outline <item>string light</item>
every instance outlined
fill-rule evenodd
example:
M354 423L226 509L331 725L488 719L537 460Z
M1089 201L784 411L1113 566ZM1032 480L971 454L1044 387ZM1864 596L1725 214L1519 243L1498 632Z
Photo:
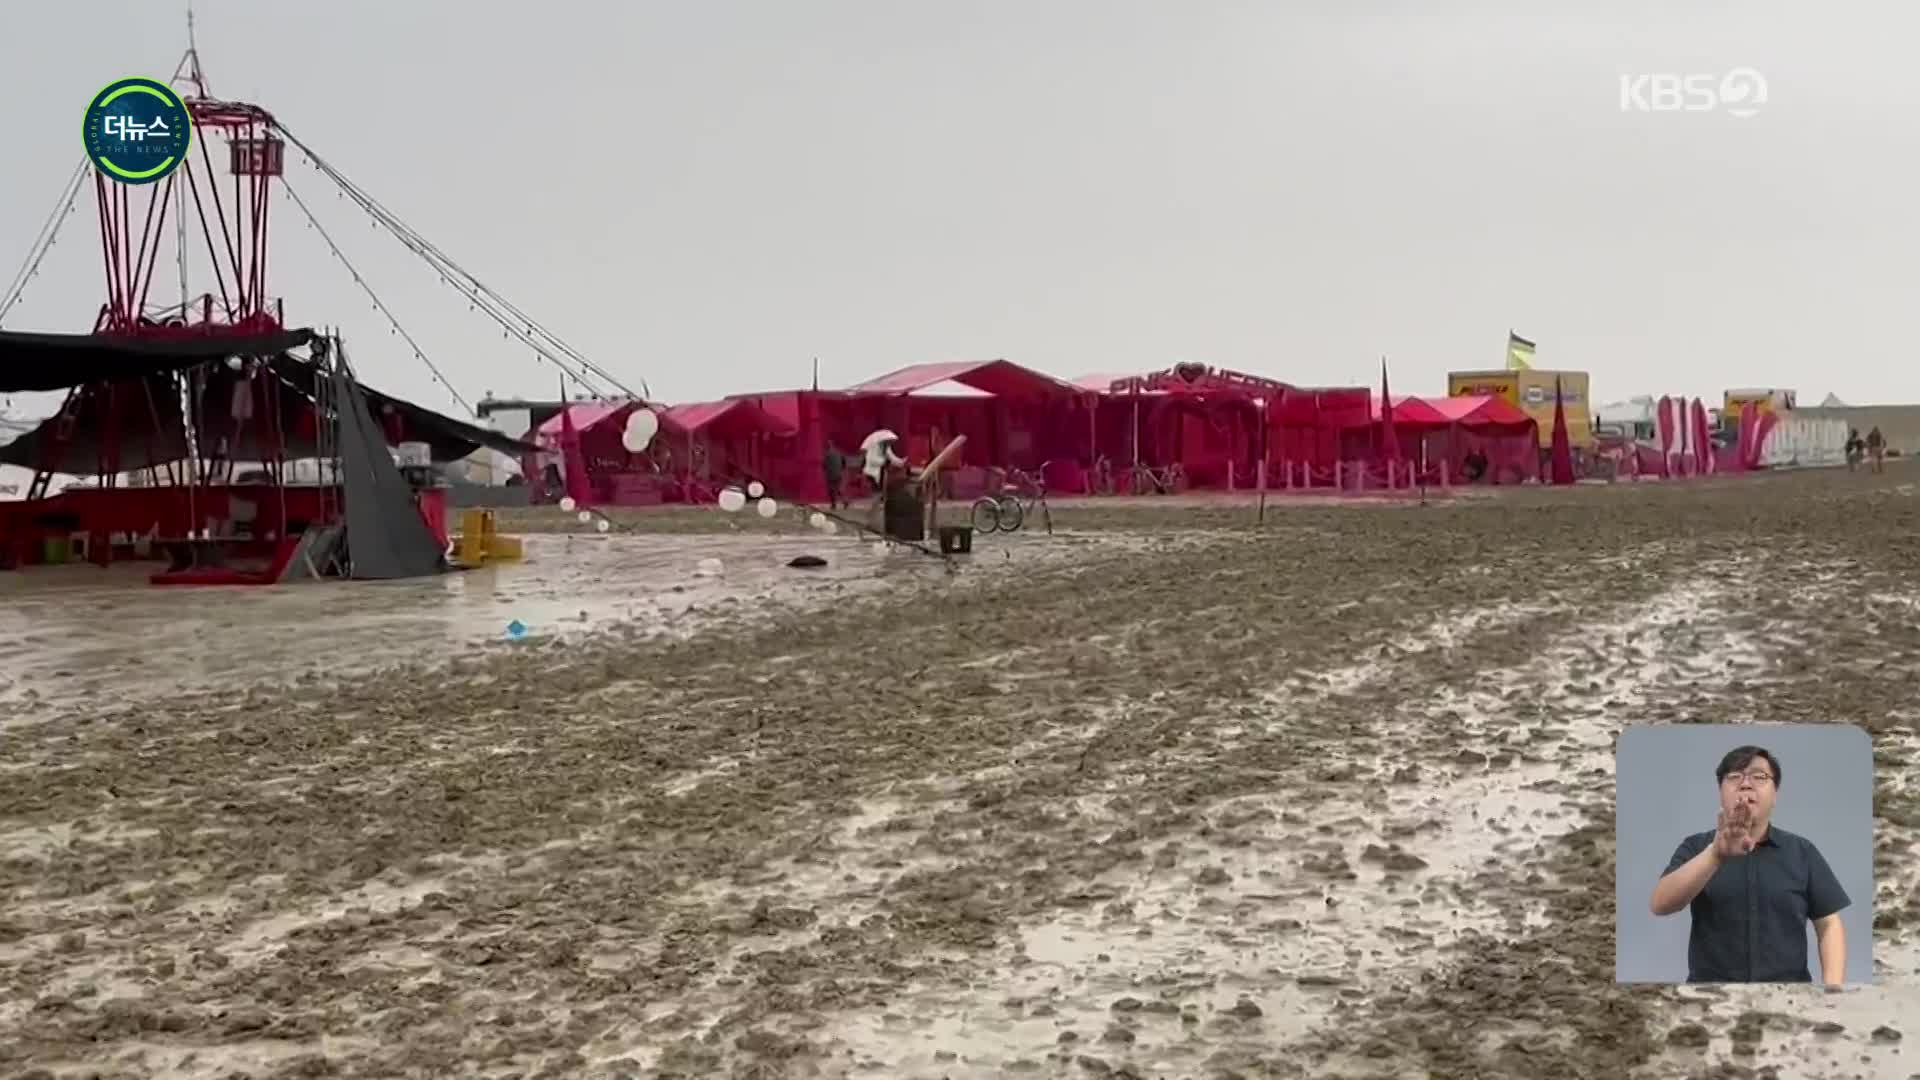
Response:
M45 258L57 242L60 227L75 210L78 196L86 173L87 160L83 158L76 166L68 181L63 199L43 224L36 240L37 250L31 250L27 261L16 275L5 294L0 294L0 322L23 297L26 283L36 277Z
M373 309L385 316L390 325L390 335L403 338L422 362L427 366L431 377L447 390L454 400L471 415L478 415L473 407L453 386L426 355L423 350L380 299L318 221L305 202L283 176L282 188L306 217L310 225L318 231L336 259L347 267L353 279L369 296Z
M338 197L350 197L379 225L384 225L412 251L435 266L443 275L463 279L455 287L470 300L470 310L483 309L506 329L519 332L505 317L509 314L519 316L529 328L521 334L526 343L584 384L592 385L595 381L584 373L589 372L620 390L627 396L634 396L632 391L603 369L593 363L451 261L446 255L408 226L323 159L294 134L276 123L275 130L301 151L303 158L335 183ZM580 366L577 371L532 338L536 334Z

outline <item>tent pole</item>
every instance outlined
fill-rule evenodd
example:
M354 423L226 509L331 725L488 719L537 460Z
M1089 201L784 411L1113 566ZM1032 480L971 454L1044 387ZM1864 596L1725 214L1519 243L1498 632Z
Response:
M1130 388L1132 399L1132 465L1137 473L1141 458L1140 449L1141 429L1139 391L1137 384Z
M1259 458L1256 468L1258 492L1258 505L1257 522L1263 525L1266 505L1268 458L1267 433L1267 401L1261 398L1258 408L1259 429L1256 442L1258 446Z
M1088 470L1083 479L1086 494L1093 494L1093 482L1094 471L1099 459L1097 444L1098 397L1090 394L1087 400L1089 411L1089 441Z
M200 372L197 367L188 372L183 380L185 405L183 412L183 426L185 431L188 455L187 461L188 503L187 538L193 538L198 527L197 494L200 472L198 431L196 419L200 382Z

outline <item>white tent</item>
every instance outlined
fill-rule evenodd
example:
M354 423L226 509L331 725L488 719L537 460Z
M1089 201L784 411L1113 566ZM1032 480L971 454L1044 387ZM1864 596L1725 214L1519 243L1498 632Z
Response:
M0 464L0 501L16 501L24 499L33 477L31 470ZM0 405L0 446L6 445L31 431L37 422L8 414Z
M1611 424L1642 424L1655 422L1657 410L1657 399L1650 395L1640 395L1625 400L1602 405L1593 410L1594 417L1599 421Z

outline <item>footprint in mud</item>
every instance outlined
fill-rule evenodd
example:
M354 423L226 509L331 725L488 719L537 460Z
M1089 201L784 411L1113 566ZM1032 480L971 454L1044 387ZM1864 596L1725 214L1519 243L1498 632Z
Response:
M1376 864L1391 872L1410 872L1427 868L1429 864L1423 859L1403 849L1397 844L1390 844L1385 847L1369 843L1365 848L1361 856L1362 861Z

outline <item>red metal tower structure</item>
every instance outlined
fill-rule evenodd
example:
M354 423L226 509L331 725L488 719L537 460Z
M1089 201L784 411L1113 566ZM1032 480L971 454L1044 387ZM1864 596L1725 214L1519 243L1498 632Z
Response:
M139 186L126 184L92 168L106 295L92 329L100 337L156 342L187 337L254 337L283 331L283 303L268 296L269 216L274 182L284 174L285 148L271 113L256 104L218 100L208 89L188 11L189 44L171 79L195 125L194 149L164 181ZM128 385L111 381L74 388L63 403L51 447L56 458L83 416L103 417L110 432L130 408L158 415L162 411L149 386L126 401ZM167 465L171 484L192 487L203 479L200 464L209 449L198 444L192 413L203 389L190 378L181 402L188 411L186 477ZM101 487L116 487L122 466L120 439L111 437L100 443L96 473ZM171 300L161 300L154 289L170 231L178 291ZM45 498L57 473L50 463L38 468L28 498ZM189 292L189 269L201 250L207 258L198 275L211 286L197 296ZM277 484L281 465L276 458L268 464ZM215 163L224 156L229 184ZM276 437L263 440L262 446L278 444Z
M181 334L255 334L283 329L283 305L268 296L269 216L274 182L284 174L285 141L277 136L274 116L257 104L220 100L210 93L193 37L192 15L189 11L189 46L171 79L194 121L196 146L174 172L141 193L95 169L93 179L98 208L107 296L94 327L97 334L159 338ZM173 302L156 303L154 284L168 227L173 226L180 293ZM187 295L189 262L204 247L212 286L198 296ZM214 163L224 156L230 188ZM199 244L188 237L197 225Z
M463 268L256 104L221 99L210 92L188 11L188 46L170 80L198 129L186 156L170 175L152 184L129 185L81 162L13 287L0 297L2 319L36 270L92 171L106 297L94 320L93 337L143 349L192 338L202 352L219 339L235 342L232 363L240 380L256 386L258 403L242 410L237 392L231 416L224 401L207 406L207 375L181 373L176 380L188 446L146 456L147 461L164 461L168 485L192 488L204 478L203 461L232 466L229 450L240 442L239 424L268 425L274 415L267 397L278 393L279 381L264 374L276 342L306 333L287 328L282 301L270 293L270 209L281 196L306 220L440 385L470 413L471 407L354 266L285 176L289 148L385 231L438 272L441 281L502 326L503 337L519 341L595 397L640 399L631 389ZM57 472L97 472L100 487L116 487L123 463L118 437L104 438L79 469L58 470L52 462L70 460L70 436L80 426L117 432L122 419L150 414L156 430L168 408L148 383L109 380L72 388L55 419L34 445L41 453L29 499L44 498ZM262 429L253 441L277 481L284 433Z

